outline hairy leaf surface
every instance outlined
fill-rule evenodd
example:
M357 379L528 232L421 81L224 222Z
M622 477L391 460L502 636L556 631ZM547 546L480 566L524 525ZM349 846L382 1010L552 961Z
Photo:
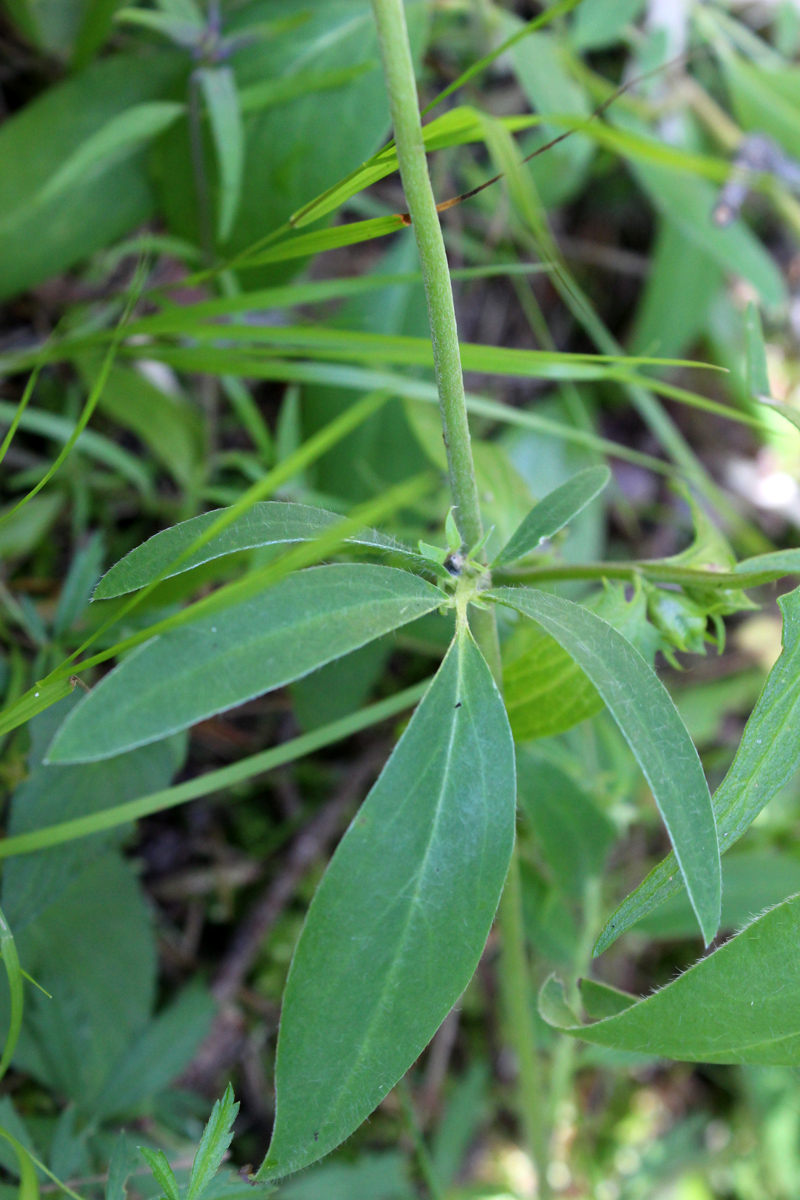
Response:
M246 514L234 521L220 534L166 573L165 579L222 556L253 548L311 540L343 519L341 515L307 505L275 501L265 501L254 504ZM94 595L95 600L111 598L137 590L152 582L227 510L213 510L183 522L157 534L138 546L112 567L99 583ZM431 569L428 561L389 537L373 530L366 530L346 540L351 543L398 555Z
M566 1006L560 985L551 976L540 995L540 1010L546 1021L565 1033L599 1045L678 1060L733 1064L799 1065L800 1061L800 960L788 948L796 946L800 937L800 897L794 897L769 911L663 989L592 1025L581 1025Z
M800 719L800 642L798 638L798 620L800 616L800 588L778 600L784 618L782 654L773 667L747 724L733 763L713 798L720 848L723 853L744 834L755 818L792 776L800 764L800 739L797 732ZM674 856L670 854L649 874L640 886L623 901L601 931L594 948L595 955L602 953L620 935L682 887Z
M333 564L292 574L259 596L146 642L120 663L67 718L50 749L48 762L95 761L153 741L285 684L435 609L446 600L445 594L418 577L395 568L364 564Z

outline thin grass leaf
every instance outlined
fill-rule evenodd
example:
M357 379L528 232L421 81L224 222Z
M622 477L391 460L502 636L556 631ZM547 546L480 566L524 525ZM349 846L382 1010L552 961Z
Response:
M36 684L26 693L0 713L0 737L25 723L72 692L74 684L68 676Z
M15 1152L18 1161L20 1182L17 1195L19 1200L39 1200L40 1192L36 1168L36 1161L30 1153L20 1142L0 1126L0 1136L11 1145ZM76 1194L71 1189L65 1186L64 1190L74 1198ZM79 1196L76 1200L83 1200Z
M6 435L0 447L0 464L4 459L10 444L22 419L26 408L33 394L41 370L41 366L36 366L29 378Z
M206 1125L192 1165L186 1196L186 1200L198 1200L215 1175L221 1164L233 1137L233 1125L239 1110L239 1104L234 1099L233 1090L229 1082L222 1098L216 1101Z
M76 183L107 170L138 150L149 141L169 128L185 111L185 105L175 102L153 101L136 105L110 120L83 143L63 164L56 174L50 178L35 198L35 204L45 205L60 197Z
M414 706L426 691L431 681L427 679L395 695L359 710L355 713L228 766L205 773L185 782L95 813L22 834L0 839L0 860L32 853L118 827L207 795L232 790L229 798L236 799L238 784L290 763L390 719Z
M142 496L149 499L153 493L153 484L146 468L139 459L106 437L88 429L82 429L73 443L73 447L90 458L117 473L139 491ZM18 428L66 444L72 439L76 429L76 421L43 410L27 407L19 416ZM0 399L0 424L12 424L20 408Z
M15 941L4 915L0 909L0 952L8 981L10 997L10 1006L9 1027L0 1062L0 1079L5 1074L12 1060L20 1035L22 1024L24 1003L23 980Z
M226 65L212 68L199 68L196 74L204 99L215 148L219 175L218 223L217 235L220 242L226 241L230 235L239 207L244 166L244 131L235 78L232 69Z
M53 463L39 482L32 488L30 492L0 518L0 527L33 498L52 478L66 459L87 425L97 405L109 374L129 315L138 299L143 282L142 272L138 271L122 315L117 325L114 337L107 351L100 371L72 433Z
M350 534L357 531L369 519L387 516L419 499L431 489L432 477L421 476L399 485L355 510L352 515L323 533L312 542L302 544L280 558L247 574L241 579L221 588L177 613L125 639L80 664L77 669L82 670L123 653L156 637L193 624L260 596L267 590L303 568L317 564L339 547ZM371 567L371 571L388 571L398 577L410 574L395 568ZM433 588L417 576L410 576L422 588ZM65 663L53 673L57 677L71 668ZM437 591L440 598L446 595L435 588L427 593L431 600ZM407 606L402 612L410 612L412 606ZM438 605L432 602L431 609Z
M745 341L746 377L748 390L754 399L771 401L771 395L763 331L759 309L751 299L747 305L745 320Z
M94 600L106 599L129 593L158 580L169 578L219 557L258 547L310 541L340 521L342 515L301 504L265 501L257 503L216 537L173 567L182 547L194 543L200 533L219 518L225 510L211 511L162 531L136 547L105 574L94 592ZM419 570L431 568L428 560L393 539L374 530L365 530L347 539L347 544L358 545L392 557L398 557Z
M211 525L204 528L188 546L184 546L172 562L164 565L161 573L88 638L69 658L60 670L81 655L103 634L140 604L169 572L177 568L219 535L263 498L272 494L283 484L314 461L375 412L386 402L387 396L383 393L371 393L352 406L309 439L291 456L279 464L261 480L252 485L236 503L219 515Z
M317 71L300 71L286 77L266 80L242 89L239 93L239 103L242 114L263 110L289 102L301 96L345 87L373 68L377 62L367 60L351 66Z

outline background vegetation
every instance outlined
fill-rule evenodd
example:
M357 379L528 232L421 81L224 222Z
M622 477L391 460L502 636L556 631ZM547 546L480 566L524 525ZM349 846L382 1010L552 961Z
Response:
M307 907L330 856L446 649L451 630L432 613L291 684L154 742L78 766L43 762L57 728L115 657L223 586L258 587L278 551L244 541L153 586L133 608L127 595L145 576L103 573L157 532L210 510L272 499L325 508L444 560L452 533L422 280L391 147L387 100L369 0L169 0L125 9L115 0L5 0L0 31L0 421L3 426L0 531L0 722L6 841L1 842L5 1022L16 1020L14 953L28 974L21 1030L0 1099L2 1190L25 1197L73 1188L82 1197L175 1197L236 1200L252 1189L237 1169L263 1160L272 1126L274 1054L281 995ZM609 462L613 481L520 571L601 614L655 663L694 739L713 790L726 773L782 641L777 597L792 586L790 553L747 590L676 590L682 573L798 546L800 522L800 298L800 11L792 0L750 4L655 0L568 0L543 13L524 1L410 0L406 5L422 105L441 100L425 128L437 201L476 191L441 216L455 290L483 517L493 558L535 502L582 470ZM500 620L505 696L518 750L520 877L532 982L557 971L574 1000L584 974L639 995L666 983L703 953L694 916L682 892L646 916L592 964L592 946L614 909L670 846L635 759L589 681L539 627L508 615ZM786 1067L693 1066L570 1040L534 1014L542 1072L540 1124L549 1146L537 1188L575 1197L782 1200L800 1196L800 1083ZM415 1195L529 1198L537 1189L498 970L499 938L493 931L473 981L414 1069L335 1155L278 1187L288 1200L402 1200ZM800 792L787 765L787 780L723 864L722 940L756 914L800 890ZM230 1080L240 1104L229 1161L215 1177L235 1112L226 1093L191 1180L188 1175L205 1121ZM84 837L52 845L37 832L75 819ZM297 549L297 566L338 555L340 541ZM136 1146L167 1154L177 1185L152 1154L145 1164Z

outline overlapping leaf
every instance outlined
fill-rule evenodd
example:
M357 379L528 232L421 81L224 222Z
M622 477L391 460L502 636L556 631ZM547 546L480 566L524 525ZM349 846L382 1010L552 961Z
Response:
M335 564L295 573L256 597L145 643L117 666L67 718L49 751L49 762L93 762L153 741L291 681L442 605L446 594L414 575L394 568L361 564Z
M719 924L721 896L720 862L714 813L699 757L667 691L636 649L608 623L582 606L541 591L501 588L490 594L537 622L573 657L597 689L628 742L650 786L668 830L706 945L713 939Z

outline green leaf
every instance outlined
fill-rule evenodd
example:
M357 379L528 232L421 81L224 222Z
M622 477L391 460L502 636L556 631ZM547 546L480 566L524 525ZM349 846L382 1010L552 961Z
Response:
M50 88L7 120L0 132L0 159L6 166L0 180L0 255L3 265L0 296L7 297L58 274L147 220L153 209L153 194L139 153L118 162L105 173L101 188L93 178L77 176L67 191L45 205L34 204L35 198L81 147L113 119L133 106L157 101L183 72L181 57L165 50L147 56L116 54L102 59L77 75ZM13 227L8 223L12 213L16 215Z
M183 396L168 394L138 371L116 361L111 367L98 403L99 409L120 427L131 431L146 445L158 462L162 463L180 487L191 488L198 478L204 453L204 434L202 421L197 412ZM86 353L78 358L77 365L89 388L94 386L102 364L101 356Z
M264 501L254 504L250 510L164 576L168 578L222 556L257 547L311 541L322 532L337 525L342 515L310 506L286 502ZM139 545L110 569L99 583L93 598L99 600L118 596L137 590L153 581L226 510L212 510L161 532ZM368 530L347 539L349 543L396 555L417 566L430 567L418 555L393 539L376 531Z
M117 1135L109 1165L105 1193L105 1200L126 1200L127 1192L127 1180L138 1165L133 1145L124 1131Z
M720 57L736 117L745 130L772 137L796 159L800 156L800 135L797 130L800 119L800 89L797 82L798 73L794 65L769 71L747 62L738 55L727 49Z
M14 1137L4 1129L0 1127L0 1137L10 1143L15 1152L18 1164L20 1184L17 1195L19 1200L39 1200L40 1193L37 1173L33 1158L27 1149Z
M55 763L96 761L154 741L289 682L446 603L446 594L416 576L394 568L362 564L337 564L304 570L285 578L261 595L144 643L103 679L64 722L50 750L48 761Z
M751 300L747 306L745 321L746 351L746 378L749 392L756 399L769 399L771 394L763 332L759 310L755 303Z
M213 68L202 68L195 72L204 98L216 152L219 177L218 221L217 236L220 242L226 241L231 233L240 202L244 164L244 132L235 79L231 67L218 66Z
M502 647L504 697L515 741L519 743L552 736L565 731L602 710L603 701L592 683L576 662L558 642L537 625L521 621Z
M192 1165L186 1196L186 1200L197 1200L216 1173L231 1142L233 1134L232 1127L239 1110L239 1104L235 1101L232 1087L228 1083L223 1097L216 1101L206 1125Z
M14 1065L61 1095L76 1102L84 1114L90 1113L93 1101L105 1087L122 1054L148 1023L155 998L156 950L151 915L131 866L116 851L106 851L86 868L64 893L17 936L21 960L51 996L29 990L22 1032Z
M60 198L78 182L93 181L113 166L125 160L147 142L165 130L185 112L185 105L176 102L152 101L133 106L111 119L77 148L48 181L34 199L35 204L47 205ZM14 223L15 217L13 213L7 220Z
M180 1200L178 1185L171 1167L163 1151L140 1146L139 1151L150 1167L154 1177L160 1186L167 1200Z
M603 465L584 470L544 497L530 512L492 563L492 569L516 561L539 547L542 542L552 537L576 516L604 489L611 477L611 471Z
M537 843L559 889L568 896L581 898L587 882L601 874L608 851L616 836L615 826L596 805L584 789L559 767L529 751L521 750L517 755L519 805L534 831Z
M563 1033L595 1044L677 1060L727 1064L755 1064L797 1066L800 1061L800 975L792 948L800 936L800 897L795 897L772 909L661 990L592 1025L581 1025L567 1007L561 987L552 976L541 990L539 1008L545 1020Z
M650 259L648 275L636 313L633 331L628 343L631 353L656 353L668 356L683 354L705 333L712 303L723 285L723 276L718 263L707 255L696 250L691 254L686 254L684 234L670 221L662 217Z
M748 721L733 763L713 799L720 849L722 853L740 838L760 812L795 773L800 763L800 740L798 736L796 714L800 699L800 588L778 600L783 616L783 651L771 671L756 705ZM601 931L594 948L594 955L602 953L623 933L681 888L673 855L668 855L620 905Z
M78 549L71 563L60 593L53 624L53 634L59 638L66 631L82 616L90 601L92 593L101 575L104 551L103 533L97 532L89 537L85 544Z
M145 1106L168 1087L188 1066L209 1032L217 1008L209 992L200 984L194 983L189 985L147 1025L141 1035L133 1040L112 1069L101 1093L92 1103L92 1116L99 1120L139 1114Z
M756 289L765 303L779 305L785 302L786 291L784 282L772 258L743 222L739 219L724 229L715 226L710 217L716 198L714 186L708 181L634 158L632 162L633 171L654 205L683 237L684 253L690 253L689 247L699 249L725 271L742 277Z
M0 954L7 977L10 996L10 1012L9 1025L0 1061L0 1078L4 1075L10 1065L17 1046L22 1026L24 998L23 991L23 979L14 937L3 913L0 910Z
M741 928L767 909L800 892L800 858L788 851L756 851L735 852L723 858L723 878L721 930L731 932ZM679 892L652 911L635 926L636 933L659 939L693 938L696 932L696 925L685 892Z
M636 649L608 623L579 605L538 590L501 588L489 594L539 623L573 657L597 689L628 742L646 778L666 826L706 943L713 939L719 926L721 887L719 849L713 809L699 757L667 691Z
M643 0L584 0L579 6L571 28L571 41L578 50L596 49L608 46L621 39L627 25L636 19L643 6Z
M513 842L515 798L513 747L504 708L487 666L466 627L461 629L416 713L333 858L311 906L294 957L284 997L276 1064L277 1100L274 1137L258 1178L278 1178L304 1167L337 1146L364 1120L414 1062L468 983L483 950L506 875Z
M42 758L55 731L78 701L78 695L74 693L34 719L29 726L32 744L28 762L28 776L15 790L12 797L7 832L13 835L23 835L62 821L91 814L167 786L182 764L185 748L185 738L171 739L103 763L69 767L43 766ZM92 859L105 848L105 839L100 838L75 846L41 852L7 864L2 877L2 904L15 930L21 931L49 906L57 901Z

